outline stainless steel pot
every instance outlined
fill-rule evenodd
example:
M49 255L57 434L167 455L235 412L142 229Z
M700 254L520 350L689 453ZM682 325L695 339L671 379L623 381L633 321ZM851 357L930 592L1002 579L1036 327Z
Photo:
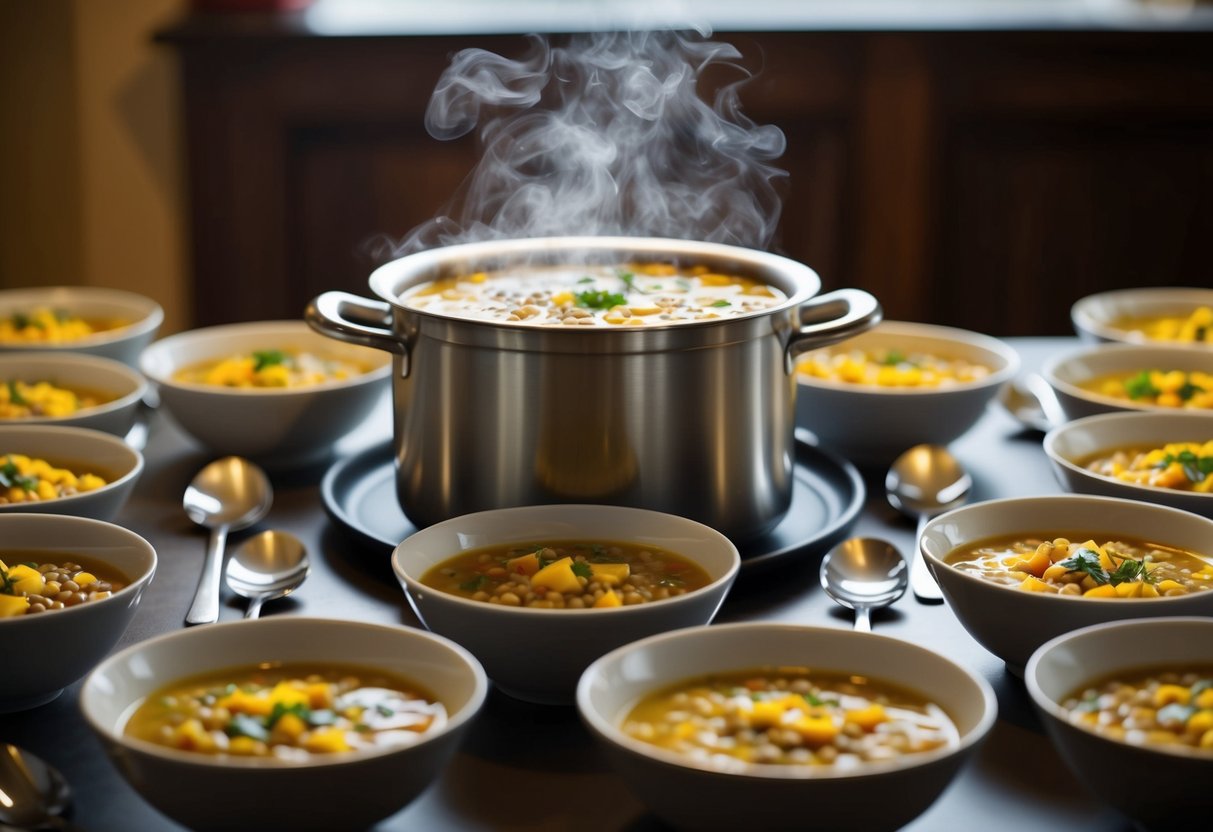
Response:
M419 527L475 510L556 502L595 502L645 507L691 517L741 542L770 530L788 510L792 493L795 376L792 361L800 353L854 336L880 321L881 307L869 293L846 288L809 301L820 289L819 277L805 265L775 255L725 245L665 239L566 237L473 243L415 253L379 267L368 280L380 302L337 291L322 293L309 305L305 318L314 329L338 339L394 352L394 435L398 499L406 515ZM782 289L788 301L748 317L635 328L555 328L458 319L405 308L398 299L408 287L441 277L515 266L650 261L705 265L714 271L752 276Z

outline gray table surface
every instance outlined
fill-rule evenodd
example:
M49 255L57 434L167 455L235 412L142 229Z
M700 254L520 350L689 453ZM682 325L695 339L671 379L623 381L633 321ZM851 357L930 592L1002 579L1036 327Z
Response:
M382 830L622 830L642 832L667 828L628 793L604 762L573 710L525 704L494 691L452 764L435 785L411 805L375 828ZM1022 684L965 632L946 605L924 606L908 595L874 619L875 631L915 641L981 672L997 691L1001 716L984 745L937 802L906 829L916 832L981 828L983 832L1021 832L1026 829L1124 832L1131 827L1111 811L1096 804L1073 779L1043 733ZM303 539L313 554L313 574L295 596L267 606L266 615L308 615L420 626L393 577L385 555L356 547L326 518L317 486L325 467L275 477L276 500L268 518L255 529L232 536L232 543L261 528L285 528ZM179 499L189 479L211 457L159 414L152 420L145 473L117 522L148 538L159 554L159 570L120 646L180 628L199 573L207 535L183 514ZM0 741L14 742L43 756L62 770L75 789L74 819L85 829L131 832L180 828L151 808L121 778L78 713L79 682L52 703L24 713L0 715ZM952 448L975 479L974 499L1061 493L1040 446L1040 433L1023 432L1003 411L993 408ZM759 575L740 578L721 609L717 621L768 620L847 628L851 616L828 601L817 582L818 557L811 556ZM855 533L885 537L910 553L915 529L883 501L882 472L865 472L869 496ZM338 444L337 459L390 436L390 405L385 397L361 429ZM1010 339L1030 369L1051 353L1078 346L1073 338ZM242 617L240 599L225 596L221 621ZM525 797L542 792L543 801Z

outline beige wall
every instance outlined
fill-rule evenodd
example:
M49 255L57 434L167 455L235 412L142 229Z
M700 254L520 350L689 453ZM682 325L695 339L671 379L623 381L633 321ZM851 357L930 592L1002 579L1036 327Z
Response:
M0 0L0 184L0 286L83 284L121 288L148 295L166 307L165 332L189 325L188 290L186 282L184 181L179 84L172 51L151 43L151 32L183 9L184 0Z

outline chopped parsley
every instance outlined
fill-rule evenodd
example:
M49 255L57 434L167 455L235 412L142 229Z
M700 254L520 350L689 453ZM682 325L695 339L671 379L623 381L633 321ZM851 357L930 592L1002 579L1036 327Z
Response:
M9 399L11 404L19 406L28 405L28 401L23 397L18 388L16 381L11 380L7 382L9 393Z
M0 594L15 595L16 591L14 585L15 583L6 570L0 569Z
M1079 548L1068 558L1059 562L1061 566L1072 572L1082 572L1089 576L1098 584L1105 584L1109 582L1109 575L1101 565L1098 553L1086 548Z
M242 736L263 742L269 742L269 732L266 726L258 718L245 714L238 713L234 715L224 730L227 735L233 738Z
M911 364L904 353L896 349L889 351L880 363L885 366L897 366L903 364Z
M731 302L725 299L721 299L716 301L711 304L712 307L726 307L731 306Z
M487 576L480 574L469 580L459 584L460 590L468 592L475 592L481 590L488 582Z
M830 699L824 699L820 698L811 692L807 692L801 695L812 707L832 706L836 706L839 704L838 700Z
M21 312L16 312L10 317L14 328L19 330L24 329L31 325L31 320L28 315Z
M1191 450L1185 450L1177 454L1166 454L1154 467L1164 470L1174 463L1179 463L1187 479L1194 483L1202 483L1209 474L1213 473L1213 456L1199 456Z
M1189 381L1185 381L1185 383L1178 389L1177 394L1182 401L1188 401L1198 393L1206 392L1204 388Z
M578 561L574 560L571 566L571 569L574 575L588 579L592 579L593 573L589 564L583 561Z
M1140 561L1132 558L1126 558L1118 564L1117 569L1109 574L1109 582L1113 585L1140 580L1146 583L1153 583L1157 580L1151 574L1144 560Z
M36 477L21 475L11 456L6 456L4 465L0 466L0 486L7 488L18 487L28 492L34 491L37 487L38 481Z
M271 730L280 719L288 714L292 714L306 723L309 722L311 713L309 708L301 702L290 705L287 705L281 702L275 702L268 718L267 718L265 727Z
M1134 400L1145 398L1150 398L1157 397L1161 392L1152 382L1150 372L1143 370L1137 375L1129 379L1125 383L1125 389L1130 398Z
M626 297L620 293L607 292L603 290L588 290L575 294L576 306L595 309L609 309L616 306L620 306L626 304Z
M272 349L270 350L259 350L253 352L254 364L254 372L259 372L269 367L287 363L289 357L285 352L278 350Z
M644 294L643 291L636 285L634 273L627 271L621 270L617 273L624 286L626 291Z

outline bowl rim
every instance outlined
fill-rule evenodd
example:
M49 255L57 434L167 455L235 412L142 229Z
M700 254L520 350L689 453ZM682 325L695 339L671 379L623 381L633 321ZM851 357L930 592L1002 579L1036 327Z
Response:
M196 328L173 334L158 340L144 349L139 359L139 367L149 380L162 387L199 394L260 398L287 398L309 396L368 385L385 379L390 375L393 364L389 353L382 353L387 359L380 359L380 351L370 347L362 347L370 351L369 355L383 362L353 377L298 387L274 388L239 388L176 380L172 374L184 366L174 363L168 376L158 372L152 365L152 358L162 354L167 355L167 348L210 336L216 336L282 332L311 337L326 337L312 329L303 320L281 320L249 321ZM335 341L336 348L346 349L350 348Z
M831 781L862 778L915 768L949 758L962 753L982 740L996 722L998 714L997 696L989 682L977 672L942 654L911 641L887 635L825 626L758 621L696 626L656 634L621 646L603 655L589 665L579 679L575 698L576 706L584 724L601 739L630 753L664 765L713 776L746 778L757 782L788 781ZM818 767L790 764L765 764L745 763L740 771L726 771L699 764L674 752L632 738L590 705L590 686L603 665L619 656L644 650L657 643L697 636L712 638L714 633L749 630L759 637L761 633L774 631L825 634L829 638L879 640L914 653L927 654L952 666L972 682L980 694L983 708L980 718L969 731L959 736L957 744L891 760L864 764L845 771L837 771L832 767ZM649 692L664 688L683 680L666 678L649 688ZM894 681L896 685L923 694L921 687Z
M1051 356L1043 363L1040 373L1055 391L1092 404L1114 407L1127 412L1168 413L1205 413L1202 409L1170 407L1117 398L1082 388L1060 376L1058 371L1066 365L1086 359L1095 360L1140 354L1148 361L1152 354L1164 359L1168 356L1196 361L1204 358L1199 350L1192 350L1190 346L1161 341L1143 342L1118 341L1096 345L1087 345ZM1213 358L1208 358L1209 363L1213 366Z
M678 515L638 507L583 503L569 503L506 507L464 514L432 525L411 534L393 549L390 562L395 576L406 583L410 603L416 594L435 596L473 614L497 614L532 617L550 622L562 619L585 620L594 615L638 615L651 613L655 607L670 610L699 601L705 594L719 590L727 591L740 571L741 559L737 547L729 538L710 526ZM414 537L435 530L444 531L463 523L490 515L557 510L565 508L635 514L644 514L675 520L707 533L703 536L715 543L723 542L731 554L729 566L721 575L704 586L677 596L647 603L616 607L569 609L552 609L506 606L478 601L435 589L425 584L404 569L399 556L401 549ZM691 556L676 551L680 556L693 561L703 569L703 564ZM468 550L461 550L445 559L451 559Z
M1159 499L1168 497L1184 501L1195 500L1197 505L1205 502L1213 509L1213 492L1184 491L1136 484L1088 471L1060 453L1056 445L1065 435L1120 420L1127 422L1163 421L1167 420L1191 422L1198 425L1203 424L1213 439L1213 414L1181 410L1160 411L1153 410L1145 411L1103 413L1080 418L1055 427L1045 434L1042 445L1046 455L1055 465L1084 478L1111 484L1130 493L1143 495L1133 501L1155 503Z
M1049 652L1072 640L1105 633L1113 634L1126 628L1140 629L1165 628L1179 624L1191 624L1209 628L1213 634L1213 618L1189 615L1139 619L1124 619L1089 625L1063 633L1048 640L1034 650L1025 666L1023 680L1032 701L1039 710L1058 723L1073 728L1103 747L1134 750L1183 759L1207 762L1213 762L1213 756L1183 746L1172 748L1154 745L1132 745L1108 737L1071 722L1060 704L1042 690L1037 679L1037 670ZM1118 672L1147 669L1158 664L1132 663L1127 660ZM1109 675L1102 673L1095 676L1088 676L1085 685Z
M1158 286L1116 289L1087 295L1074 302L1070 311L1072 325L1080 332L1084 331L1114 342L1146 345L1155 343L1182 345L1188 342L1153 341L1128 338L1129 332L1111 326L1103 319L1095 315L1092 310L1102 303L1124 301L1132 298L1143 299L1155 299L1162 302L1172 302L1177 306L1201 306L1206 300L1194 300L1192 296L1203 296L1209 303L1213 303L1213 289L1193 286ZM1202 346L1198 344L1189 344L1187 348Z
M312 616L271 616L253 621L234 620L206 625L205 631L226 631L232 628L256 626L264 629L302 627L336 627L385 631L411 638L428 639L450 651L471 675L473 684L468 702L456 712L448 715L447 721L439 730L428 732L412 744L363 749L340 754L338 759L285 760L273 757L212 756L171 748L129 736L102 723L88 707L94 677L150 646L191 637L196 628L186 628L160 634L131 645L105 658L85 676L78 696L78 708L87 723L97 735L123 748L172 763L217 770L276 771L306 769L322 769L362 763L420 748L456 731L476 716L482 708L488 693L488 679L482 666L469 651L448 638L425 630L399 625ZM123 727L128 720L136 703L127 703L121 719ZM383 669L351 658L347 663L369 669ZM152 692L181 679L159 680ZM241 665L226 665L209 669L239 668L252 662ZM197 673L206 673L208 668L199 668ZM346 663L344 658L334 663Z
M113 400L63 416L33 416L0 421L0 425L19 425L76 426L63 423L117 412L141 400L148 390L148 380L141 372L117 360L85 353L41 351L31 351L18 353L0 353L0 374L8 364L20 368L33 361L44 361L52 364L77 365L83 368L105 369L122 376L134 386L132 390Z
M26 296L36 300L39 296L54 292L63 292L80 297L80 301L86 304L91 300L97 302L111 302L117 305L125 305L140 313L140 317L124 326L98 332L68 342L31 344L27 347L19 342L0 342L0 349L11 351L37 350L42 351L65 352L122 342L154 331L160 327L164 319L164 311L161 305L150 297L132 291L95 286L58 285L54 286L17 288L0 291L0 304L7 298Z
M150 557L150 566L138 575L130 578L128 584L107 598L41 614L52 614L57 617L89 612L91 605L100 605L138 593L151 582L160 563L155 548L146 538L127 528L108 521L74 515L59 515L26 512L0 515L0 530L9 525L36 524L74 525L102 529L109 534L117 534L127 539L123 545L144 549ZM33 621L24 616L16 616L8 618L0 618L0 631L11 622L26 622L27 627ZM52 543L47 549L48 553L62 550Z
M1069 604L1076 603L1103 604L1188 602L1199 595L1161 596L1154 598L1139 598L1131 599L1061 595L1057 593L1021 592L1015 586L1000 584L957 569L927 550L924 544L928 534L936 523L941 524L961 513L977 510L995 510L1009 504L1037 503L1051 505L1081 502L1107 504L1110 509L1168 514L1184 518L1187 523L1195 520L1208 526L1213 533L1213 520L1191 512L1165 505L1126 498L1071 493L1067 494L1008 497L972 503L941 514L927 523L919 540L919 552L934 566L961 581L969 587L982 587L981 591L1004 590L1018 593L1026 603L1055 604ZM1213 599L1213 589L1206 590Z
M828 346L819 349L827 350L836 349L852 341L886 333L897 335L932 338L966 345L999 358L1004 363L1001 368L992 370L988 376L976 381L944 387L883 387L822 379L799 372L795 367L816 349L808 351L793 362L795 376L798 386L874 397L893 396L955 396L999 386L1015 376L1021 364L1021 358L1015 349L1000 339L986 334L954 327L898 320L884 320L872 328L832 347Z
M70 506L96 495L116 491L134 483L143 471L145 462L141 452L127 444L123 438L96 429L74 426L35 424L0 425L0 449L6 434L25 432L48 435L48 440L60 437L73 435L93 443L106 446L127 456L130 466L123 474L98 489L39 502L38 505ZM68 514L72 512L29 512L29 503L0 504L0 514L40 513L58 515Z

